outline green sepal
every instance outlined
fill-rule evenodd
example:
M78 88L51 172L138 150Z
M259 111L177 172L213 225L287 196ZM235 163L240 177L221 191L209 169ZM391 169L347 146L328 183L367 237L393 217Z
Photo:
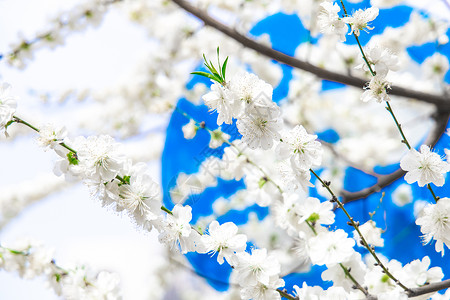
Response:
M260 188L261 188L266 184L267 180L265 177L262 177L259 181L258 183L259 187Z
M68 154L67 152L67 157L70 165L78 165L79 161L78 158L77 158L75 153L71 152L69 152Z

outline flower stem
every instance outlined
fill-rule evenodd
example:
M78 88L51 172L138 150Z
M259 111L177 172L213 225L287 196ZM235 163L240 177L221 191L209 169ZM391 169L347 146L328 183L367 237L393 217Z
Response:
M283 297L290 300L297 300L299 299L295 297L286 292L286 290L281 290L283 289L278 288L276 291Z
M13 120L14 122L23 124L27 126L37 132L40 132L40 130L36 127L27 122L16 116L13 116Z
M344 272L346 276L347 277L353 282L354 286L358 289L366 296L368 296L368 291L357 282L355 278L351 275L350 270L345 267L342 263L339 263L340 266Z
M398 121L394 112L389 102L387 100L386 103L386 109L388 110L392 117L396 125L396 126L402 137L402 143L404 143L407 147L409 151L412 148L406 137L404 133L401 125ZM361 53L365 62L369 69L372 76L376 76L376 74L372 68L371 64L367 58L357 35L353 32L353 35L355 38L359 47ZM427 186L432 195L436 203L440 199L435 194L430 184L427 185ZM342 0L340 0L342 6L344 11L345 15L347 15L347 12L344 4Z
M347 211L342 203L336 196L329 186L329 184L323 181L318 174L314 172L311 168L310 171L322 184L328 191L332 197L331 201L336 202L340 209L345 213L347 217L350 221L349 223L357 232L360 238L363 245L370 253L374 258L376 262L383 270L386 275L390 278L398 285L406 291L409 292L410 290L391 274L388 269L384 265L375 253L374 248L369 245L362 234L359 228L359 224L356 222L354 220Z
M440 197L436 196L436 195L433 190L430 184L427 184L427 187L431 193L433 197L435 202L437 203L439 201Z
M402 137L402 141L410 151L411 147L402 129L402 127L400 123L398 121L395 115L389 102L387 100L386 103L386 109L388 110L392 117Z

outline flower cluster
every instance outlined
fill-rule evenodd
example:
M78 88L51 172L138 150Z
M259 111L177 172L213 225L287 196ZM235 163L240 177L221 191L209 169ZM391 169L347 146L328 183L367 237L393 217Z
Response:
M25 279L31 279L42 276L46 278L48 285L54 290L57 295L61 295L66 299L104 299L117 300L122 299L120 292L120 282L117 274L104 271L96 272L86 266L77 267L69 269L62 268L56 264L53 258L54 250L46 248L40 243L32 240L24 239L7 245L3 243L0 247L0 269L10 272L17 272L19 276Z
M237 74L228 82L219 83L215 82L211 88L211 92L203 96L204 101L211 111L218 111L217 125L221 125L222 123L231 124L233 119L237 119L237 128L242 136L242 140L252 149L261 148L265 150L272 148L274 141L279 140L280 136L279 132L281 128L280 112L279 108L272 100L272 95L273 91L272 86L263 81L253 74L242 72Z

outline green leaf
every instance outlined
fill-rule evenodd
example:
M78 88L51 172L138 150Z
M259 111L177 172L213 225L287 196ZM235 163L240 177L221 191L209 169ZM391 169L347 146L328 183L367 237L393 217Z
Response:
M198 75L203 76L215 81L218 81L216 77L213 75L209 73L198 71L196 72L191 72L191 74L196 75Z
M226 69L228 61L228 57L227 57L224 62L223 66L222 67L222 74L223 80L225 83L226 79L225 81L226 75L225 76L226 72Z

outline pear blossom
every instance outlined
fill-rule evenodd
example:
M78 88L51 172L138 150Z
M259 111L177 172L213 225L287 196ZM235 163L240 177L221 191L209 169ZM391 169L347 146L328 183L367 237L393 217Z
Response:
M262 115L256 113L247 115L241 118L237 122L237 127L239 131L243 136L242 141L248 145L251 149L255 149L260 147L265 150L272 148L274 141L279 140L280 136L279 132L281 128L281 122L279 118L269 119Z
M37 140L38 145L45 148L48 147L53 149L56 145L62 142L63 140L67 135L67 130L63 127L57 127L51 124L46 124L39 129L39 134L36 140Z
M236 253L244 251L246 247L247 237L243 234L238 234L238 227L234 223L230 222L225 223L221 225L216 221L214 221L209 224L208 233L202 236L202 240L207 252L213 254L218 253L217 262L218 260L219 264L224 264L224 259L230 263L232 262L231 257Z
M450 249L450 198L442 198L435 204L430 204L423 209L422 213L416 221L416 224L420 226L420 230L424 235L424 243L429 243L432 239L436 240L435 248L437 252L441 252L444 256L444 244Z
M280 264L274 255L267 255L267 249L253 249L251 254L244 252L237 253L232 260L234 269L237 273L237 281L253 286L259 283L266 285L268 285L271 277L279 275L280 271Z
M236 117L239 112L239 105L234 94L227 86L223 86L216 82L211 86L211 91L207 94L202 97L202 98L205 103L210 109L210 111L217 111L218 115L217 120L217 124L220 125L224 123L228 124L232 124L233 117Z
M400 184L402 185L398 186L392 194L392 199L395 204L400 207L401 207L412 202L413 198L411 186L408 184Z
M255 285L246 285L241 289L240 293L241 299L246 300L252 299L255 300L281 300L281 296L276 289L284 286L285 284L284 280L279 278L278 276L272 276L269 281L267 285L259 282Z
M389 292L393 291L396 286L395 282L386 274L385 274L381 268L374 265L375 260L371 256L366 263L369 268L366 273L364 277L364 286L368 286L368 292L375 295L378 295L382 293ZM387 259L377 254L380 259L388 270L398 279L403 272L401 263L395 260L386 261Z
M86 139L82 139L77 142L77 148L78 165L74 166L78 173L82 173L89 180L106 182L114 179L122 168L125 161L125 158L121 151L118 143L116 143L112 137L105 135L99 136L91 136Z
M182 127L182 131L185 139L192 139L195 137L196 133L199 128L196 124L196 122L192 119L190 119L190 120L187 124Z
M383 231L381 228L376 227L376 222L372 220L370 220L365 223L364 224L359 226L359 229L361 233L364 237L368 244L372 246L383 247L384 245L384 239L380 237ZM354 239L359 243L357 243L359 247L364 247L364 246L361 242L360 236L359 235L355 229L353 232Z
M314 187L314 185L310 182L311 178L311 172L298 167L297 165L293 165L284 161L279 164L279 172L281 176L284 189L296 189L300 187L303 191L307 192L310 187Z
M249 198L253 198L258 205L264 207L268 206L272 203L280 199L281 196L279 191L273 182L269 181L267 177L256 174L249 174L245 177L245 181L247 188Z
M121 184L118 188L118 205L126 209L129 213L133 215L138 224L143 224L147 221L156 220L160 212L161 202L158 184L153 181L149 173L148 167L144 163L140 163L133 166L129 174L129 184Z
M322 202L318 199L313 197L309 197L304 200L298 205L298 211L300 215L302 215L298 222L301 223L306 221L315 224L319 224L330 225L334 223L335 215L333 211L333 204L329 201Z
M338 35L341 41L346 41L346 35L348 31L348 28L344 21L339 16L340 9L339 4L325 1L320 4L317 20L318 25L321 32L325 34L333 34Z
M324 290L319 286L308 286L306 282L303 282L303 284L301 288L299 286L295 285L293 287L295 293L299 299L303 299L307 300L308 299L315 300L322 299L322 298L325 294Z
M429 268L431 262L429 257L425 256L422 260L417 259L409 263L403 267L405 278L401 281L406 285L410 287L419 287L430 283L437 282L441 281L444 276L441 267L435 267Z
M450 164L442 160L438 154L430 151L430 148L426 145L422 145L419 152L413 148L400 160L400 167L407 172L404 179L410 184L418 181L418 185L422 187L427 184L432 183L438 186L444 185L445 181L444 175L450 170Z
M11 121L14 114L17 106L16 97L10 95L11 86L7 83L4 82L0 84L0 130L2 130L6 126L9 121Z
M349 34L353 33L357 36L361 35L360 34L360 30L371 30L375 27L371 27L367 25L377 17L379 13L379 9L375 7L371 7L369 8L364 10L360 9L354 12L352 16L343 18L343 21L351 26L351 31Z
M366 57L371 65L373 70L379 75L383 77L387 75L390 70L395 71L399 70L399 60L397 56L391 53L389 49L382 48L377 46L365 49L365 53ZM356 69L361 68L366 71L370 71L365 61L362 64L357 66Z
M189 222L191 221L192 217L192 208L189 206L184 206L177 204L173 209L171 214L166 214L166 219L163 223L162 230L159 235L159 241L165 244L171 248L175 248L178 244L180 247L180 251L184 254L195 249L194 238L195 234L191 227Z
M387 92L390 88L390 86L389 82L387 82L383 76L377 74L371 78L371 80L367 85L364 92L361 96L361 100L364 102L367 102L371 100L374 100L380 103L383 101L388 101L390 100L389 96Z
M355 241L347 237L347 233L341 229L337 229L339 230L326 232L321 232L316 236L312 237L309 241L309 250L311 262L318 265L330 265L342 262L348 259L354 252L353 246L355 245Z
M228 134L221 131L221 128L220 128L211 132L211 137L209 145L210 148L214 149L219 147L222 146L223 143L229 140L231 136Z
M318 135L311 135L307 133L305 128L301 125L298 125L284 135L283 140L276 148L277 153L281 159L289 158L292 165L303 170L307 170L315 166L319 166L321 164L323 151L320 142L316 141Z
M238 111L237 117L242 117L242 114L248 115L249 111L252 110L252 115L258 114L263 118L267 118L272 119L278 116L278 112L276 110L276 104L272 102L273 89L271 85L262 80L255 75L247 72L241 72L233 76L229 84L229 88L235 97L238 104L235 107ZM270 115L272 109L276 116Z
M343 287L345 291L349 292L353 291L354 282L345 273L340 264L332 264L334 265L327 266L326 270L322 272L321 277L324 281L331 281L337 286ZM346 260L342 264L356 281L361 283L364 282L364 277L366 273L367 268L363 261L362 262L361 253L356 252Z
M435 54L425 59L425 60L422 65L424 72L426 78L442 80L448 71L450 67L449 61L447 57L439 53L435 53Z

